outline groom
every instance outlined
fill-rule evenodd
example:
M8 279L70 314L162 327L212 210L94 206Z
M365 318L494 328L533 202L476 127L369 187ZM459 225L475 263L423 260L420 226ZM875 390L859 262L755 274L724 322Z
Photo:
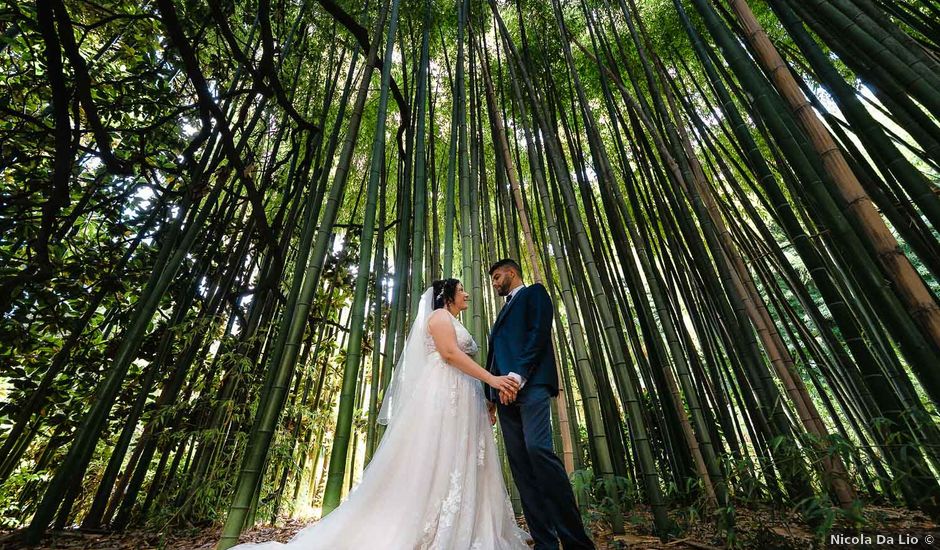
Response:
M489 271L493 287L499 296L505 296L506 300L490 332L488 349L487 370L495 374L513 376L521 385L515 397L486 387L486 394L491 411L496 407L513 477L520 494L523 511L537 550L559 549L559 539L565 549L594 549L593 544L584 529L569 480L562 462L553 451L552 440L550 397L558 396L558 380L551 339L553 305L545 287L538 283L528 286L523 283L521 266L513 259L504 259L493 264Z

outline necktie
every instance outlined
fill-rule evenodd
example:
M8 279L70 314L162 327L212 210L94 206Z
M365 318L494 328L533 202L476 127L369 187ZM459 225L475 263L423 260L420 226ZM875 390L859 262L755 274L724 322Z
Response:
M513 296L512 294L508 294L506 298L506 303L509 303Z

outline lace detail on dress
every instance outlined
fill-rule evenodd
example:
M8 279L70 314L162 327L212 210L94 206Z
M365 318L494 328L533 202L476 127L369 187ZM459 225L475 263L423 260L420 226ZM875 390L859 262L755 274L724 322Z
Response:
M473 356L480 350L478 345L464 325L454 318L456 325L457 338L460 349L469 355Z
M486 436L485 432L480 434L478 445L477 462L477 466L481 467L484 466L486 446Z
M441 511L442 513L441 526L445 528L451 527L460 505L461 499L461 475L459 471L453 471L450 476L451 482L448 494L442 504Z
M457 318L450 314L452 322L455 328L458 346L462 351L472 356L476 354L479 350L479 346L469 332ZM432 336L429 332L425 334L425 348L428 353L435 353L437 349Z
M460 381L460 378L456 376L452 378L449 389L450 389L450 412L451 416L457 416L458 385Z
M440 544L439 540L447 540L442 532L451 528L459 511L462 498L461 488L461 472L454 470L450 475L450 484L448 493L441 503L440 508L440 513L427 521L423 529L423 535L420 546L421 550L428 550L438 548Z

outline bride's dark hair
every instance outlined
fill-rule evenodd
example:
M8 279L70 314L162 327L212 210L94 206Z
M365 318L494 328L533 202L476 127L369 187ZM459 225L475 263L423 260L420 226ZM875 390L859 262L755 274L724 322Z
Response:
M439 309L454 301L456 296L457 288L460 283L459 279L449 278L448 279L436 280L432 283L433 291L433 309Z

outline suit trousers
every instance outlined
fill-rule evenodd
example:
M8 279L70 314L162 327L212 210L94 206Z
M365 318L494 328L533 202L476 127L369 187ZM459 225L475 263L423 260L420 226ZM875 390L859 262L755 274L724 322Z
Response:
M594 545L584 529L569 479L562 462L553 450L551 421L550 388L545 385L527 386L517 394L517 401L507 406L497 401L499 421L513 478L520 495L523 511L537 550L559 549L559 541L565 549L593 549Z

